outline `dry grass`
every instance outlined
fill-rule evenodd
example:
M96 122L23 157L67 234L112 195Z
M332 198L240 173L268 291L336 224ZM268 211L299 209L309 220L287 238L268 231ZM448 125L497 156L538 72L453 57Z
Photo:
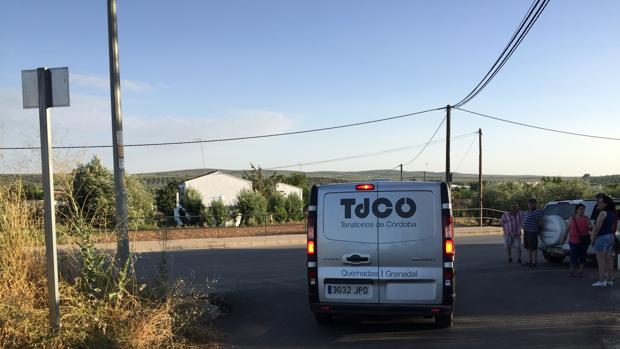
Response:
M122 271L110 268L104 270L110 275L104 289L98 292L85 290L82 275L78 274L72 282L61 279L60 286L61 302L60 306L61 328L58 334L50 334L49 329L44 250L39 247L42 243L42 224L32 208L23 198L21 183L17 182L9 186L0 187L0 348L25 348L30 347L57 348L134 348L205 347L214 346L215 333L206 321L210 310L206 297L194 297L178 292L165 292L162 297L152 297L148 289L131 281L121 281ZM79 260L81 256L74 256L73 260ZM181 290L181 284L173 290Z

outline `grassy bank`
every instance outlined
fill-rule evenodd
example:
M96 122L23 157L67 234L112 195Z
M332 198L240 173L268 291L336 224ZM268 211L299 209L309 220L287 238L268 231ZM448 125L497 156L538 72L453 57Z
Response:
M123 266L116 265L112 257L95 250L90 240L90 227L78 222L73 227L71 237L77 247L61 259L60 301L61 327L58 333L50 333L49 328L44 249L34 247L42 244L42 220L24 198L22 185L19 181L0 187L0 348L27 348L31 347L54 348L184 348L213 346L217 335L208 322L217 310L211 305L207 294L189 290L181 283L168 283L164 273L154 287L149 287L136 281L131 263Z

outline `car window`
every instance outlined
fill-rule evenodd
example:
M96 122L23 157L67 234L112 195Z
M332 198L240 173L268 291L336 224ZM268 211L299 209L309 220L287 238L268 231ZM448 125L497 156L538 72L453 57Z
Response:
M547 216L552 215L556 215L560 216L564 219L567 219L574 214L576 204L571 204L565 203L567 204L559 204L549 205L543 209L543 215Z

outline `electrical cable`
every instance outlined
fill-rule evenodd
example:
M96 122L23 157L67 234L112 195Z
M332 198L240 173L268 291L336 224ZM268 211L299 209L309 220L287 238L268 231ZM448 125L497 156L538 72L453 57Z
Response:
M127 144L123 147L143 147L158 146L181 145L190 144L209 143L256 139L292 135L310 133L345 128L370 124L393 120L422 114L443 109L446 107L439 107L406 114L354 123L319 128L295 131L260 135L226 138L199 140L186 141L168 142L147 143ZM51 147L54 149L82 149L105 148L111 148L113 145L81 145L77 146L59 146ZM41 147L0 147L0 150L37 150Z
M474 143L475 143L476 137L473 137L471 142L469 146L461 160L454 171L455 172L457 172L465 159L468 155L472 148Z
M418 158L424 151L432 141L437 133L440 129L446 119L446 117L444 117L440 123L437 128L428 141L420 151L409 161L405 164L402 164L403 167L408 165L410 164ZM379 179L381 177L387 173L401 166L401 164L398 165L382 173L378 176L372 179L373 180Z
M609 137L579 133L549 128L518 122L489 115L476 112L461 108L454 108L471 114L503 122L540 130L557 133L570 135L590 138L601 139L607 140L620 141L620 138Z
M509 52L506 57L485 83L474 93L470 97L456 105L456 107L463 106L474 98L486 87L502 68L510 58L519 46L534 24L538 19L547 5L549 0L547 0L537 11L532 20L528 25L525 30L522 36L518 39L517 43L513 46Z
M313 162L300 163L271 167L263 168L266 170L274 170L304 166L321 164L333 162L350 160L375 156L396 152L407 150L414 148L418 148L424 146L424 143L421 144L413 145L403 147L388 149L376 152L370 153L351 155L342 157L323 160L311 161ZM477 134L477 132L473 132L451 137L452 141L469 136L473 134ZM445 139L438 139L430 143L432 144L439 143L445 141Z
M527 35L534 24L538 19L548 4L550 0L543 0L542 4L539 7L540 0L536 0L530 7L519 26L498 58L483 78L470 93L453 106L458 107L465 105L480 93L498 73L509 59ZM510 50L506 53L510 46Z

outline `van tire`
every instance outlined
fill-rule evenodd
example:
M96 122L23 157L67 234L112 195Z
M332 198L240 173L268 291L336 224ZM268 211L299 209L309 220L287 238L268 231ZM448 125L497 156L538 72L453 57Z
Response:
M441 315L435 316L435 327L440 328L448 328L452 327L453 323L453 313L448 314L450 315Z
M318 313L314 313L315 318L316 322L320 325L327 325L332 323L333 321L333 316L330 314Z
M552 254L545 251L542 251L543 257L550 263L554 264L558 264L562 262L565 258L566 256L564 255Z

